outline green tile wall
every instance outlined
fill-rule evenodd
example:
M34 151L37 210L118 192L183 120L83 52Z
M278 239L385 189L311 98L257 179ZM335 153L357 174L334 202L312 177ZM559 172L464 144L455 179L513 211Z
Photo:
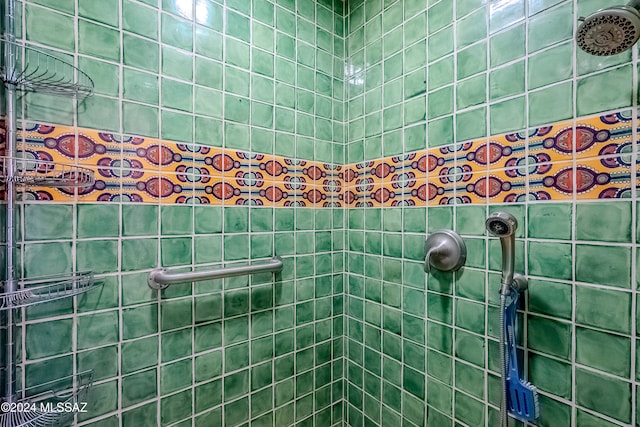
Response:
M495 426L499 399L497 293L499 282L499 243L485 234L483 219L496 208L512 211L519 219L517 268L531 277L524 313L522 346L526 373L540 391L541 426L637 424L638 362L638 204L634 200L585 202L529 202L504 206L472 206L333 209L136 205L132 204L23 204L20 210L19 269L25 277L91 268L106 282L98 292L25 310L22 326L20 381L28 386L92 368L96 384L90 396L90 413L77 416L77 425L314 426ZM633 85L638 73L630 51L610 58L593 58L577 50L571 40L576 18L617 2L538 0L523 2L364 0L225 0L170 1L148 0L73 1L33 0L19 3L18 38L72 59L96 81L96 95L81 102L34 93L24 97L18 111L25 120L82 126L115 132L345 164L404 153L636 105ZM145 286L148 270L160 265L197 268L274 256L284 257L285 270L273 280L269 275L174 286L158 295ZM423 274L422 247L426 233L450 227L462 234L470 251L466 267L460 272Z
M73 425L110 426L329 426L343 424L343 210L286 208L141 205L121 203L59 204L20 204L19 273L25 277L92 269L104 283L103 288L83 296L30 308L23 315L19 382L30 386L92 368L95 382L89 397L88 412L77 416ZM95 81L95 95L80 101L35 93L21 97L18 109L21 128L33 121L105 130L125 138L131 135L342 164L344 160L344 7L341 0L30 0L17 2L16 38L76 64ZM175 286L160 293L151 291L145 282L149 270L158 266L201 269L274 257L281 256L286 267L275 277L269 274Z
M235 425L271 426L302 425L332 426L342 424L343 368L343 209L314 209L115 204L24 204L20 210L21 236L19 243L20 272L24 277L91 269L104 281L103 287L80 296L28 308L21 323L24 333L19 371L20 383L32 385L93 368L95 382L88 401L88 412L77 417L77 425L115 426L190 425L206 426ZM283 272L175 285L159 293L147 287L148 270L157 266L206 269L252 260L265 260L277 254L284 262Z
M500 244L485 233L484 220L490 212L503 208L518 217L516 269L528 275L530 285L523 310L523 358L525 375L539 388L541 417L534 425L545 427L595 425L623 426L637 423L637 335L638 239L636 192L631 199L619 200L538 202L530 201L498 206L467 205L377 208L351 208L348 212L345 294L345 421L351 426L497 426L500 395L498 336ZM351 164L506 133L519 132L559 121L636 106L634 92L637 73L632 50L613 57L592 57L578 50L572 40L577 18L616 2L545 0L489 2L470 0L411 1L352 0L347 7L347 162ZM422 257L425 234L444 228L458 230L469 250L465 268L455 273L423 273ZM416 143L415 130L426 127L426 134Z

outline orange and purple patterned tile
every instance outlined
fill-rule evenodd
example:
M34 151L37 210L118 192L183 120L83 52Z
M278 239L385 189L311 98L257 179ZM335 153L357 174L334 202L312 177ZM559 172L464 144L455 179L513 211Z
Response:
M565 121L553 125L540 127L530 130L528 146L529 148L529 164L532 161L536 163L553 162L568 161L573 159L574 135L572 121Z
M558 163L546 163L535 165L531 170L528 176L529 200L548 200L560 201L572 200L575 186L574 181L574 171L573 162L560 162Z
M342 181L335 176L331 175L322 181L321 185L323 189L327 196L326 207L338 207L342 205L342 201L340 196L343 192L343 185Z
M526 166L527 157L526 148L526 144L527 136L525 132L519 132L491 137L488 142L487 149L487 158L490 170L511 168L519 166Z
M576 124L575 138L576 154L577 159L601 156L618 156L623 154L632 152L632 115L630 111L621 112L578 120Z
M204 205L222 205L223 203L224 186L222 177L213 177L206 174L201 174L199 175L195 175L194 186L194 203Z
M456 151L456 166L460 166L464 165L469 167L475 171L482 171L487 169L488 165L491 161L493 152L488 150L487 141L485 138L480 140L469 141L457 144L454 146Z
M142 170L159 171L164 167L173 161L174 152L165 146L160 140L151 138L131 137L123 146L122 163L125 167L133 169Z
M455 176L443 173L439 175L430 174L427 181L425 190L428 198L427 206L433 206L451 204L455 201Z
M524 202L527 196L526 177L520 169L504 169L490 171L487 180L487 195L489 203L503 203Z
M294 197L290 197L289 192L286 187L284 182L278 181L268 181L264 188L260 190L260 196L267 202L272 206L277 207L282 207L287 206L287 203L296 198Z
M576 162L575 174L576 186L576 198L580 200L611 198L628 198L632 197L632 184L631 165L627 156L623 157L611 157L592 159L582 159Z
M65 164L95 165L104 157L112 159L115 164L120 162L122 148L118 141L109 134L87 129L79 129L77 134L72 126L54 126L45 124L33 123L27 128L18 130L17 140L17 150L21 157L24 157Z
M486 204L488 197L488 171L479 171L470 173L460 174L454 177L456 184L456 189L455 193L456 197L456 204Z

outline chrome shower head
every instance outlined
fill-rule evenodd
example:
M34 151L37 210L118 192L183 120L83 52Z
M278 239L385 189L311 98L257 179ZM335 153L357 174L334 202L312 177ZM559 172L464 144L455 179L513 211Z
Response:
M640 37L640 13L638 9L640 5L640 0L634 0L627 5L608 8L599 10L586 18L580 18L581 22L575 36L577 44L581 49L590 54L602 56L616 55L632 47Z
M502 265L501 294L505 295L509 293L514 280L515 260L515 234L517 227L517 221L514 216L506 212L499 211L491 214L486 221L486 227L489 232L500 239L502 250Z
M511 235L514 235L517 227L517 222L516 218L512 215L506 212L497 211L499 212L495 212L488 217L486 221L486 227L489 232L495 236L500 238L507 237Z

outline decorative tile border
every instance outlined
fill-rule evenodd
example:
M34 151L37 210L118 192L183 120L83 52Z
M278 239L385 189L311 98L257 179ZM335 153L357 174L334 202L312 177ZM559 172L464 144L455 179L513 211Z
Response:
M63 126L36 124L19 132L19 151L35 159L78 164L95 170L96 181L93 187L85 190L40 188L25 189L20 196L27 200L98 202L136 202L149 203L320 207L366 207L423 206L517 202L527 200L584 200L631 197L633 166L632 115L627 111L559 123L522 132L495 136L488 138L342 166L271 155L137 137L119 137L115 134ZM636 187L640 180L636 165Z

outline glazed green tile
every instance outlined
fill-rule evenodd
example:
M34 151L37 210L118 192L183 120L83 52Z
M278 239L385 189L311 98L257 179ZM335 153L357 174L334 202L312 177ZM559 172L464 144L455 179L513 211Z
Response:
M122 241L121 258L121 267L122 271L131 271L155 267L157 266L158 250L158 239L128 239Z
M99 128L107 130L116 131L119 129L120 118L119 117L119 105L118 101L113 99L96 95L85 100L79 108L78 125L90 128Z
M191 53L183 50L173 48L169 46L162 46L162 74L184 80L191 80L194 74L193 63L191 59ZM209 61L204 58L196 57L196 71L201 71L202 64L206 63L209 67L209 73L214 73L219 72L220 64L216 62ZM207 57L222 59L220 54L216 54L223 49L218 46L210 46L211 48L207 53ZM215 86L199 74L196 79L196 83L203 84L209 86Z
M192 390L187 390L185 391L162 398L160 403L161 409L161 422L166 425L182 419L188 416L192 413Z
M572 57L573 43L565 43L544 51L533 56L529 59L528 66L528 88L534 89L568 79L572 77L573 69L573 61Z
M161 138L171 140L185 142L191 142L193 137L192 133L193 123L193 117L189 115L166 110L161 110L161 117L162 126L161 131Z
M625 64L631 61L632 51L628 50L616 55L607 56L603 57L589 54L581 49L577 49L576 62L576 71L578 76L581 76L595 72Z
M195 40L195 52L200 55L217 60L223 60L223 43L224 39L223 35L218 32L198 26L196 27Z
M158 323L157 319L158 315L158 310L157 305L149 305L151 304L123 310L122 316L123 332L123 339L131 339L157 333L158 329Z
M135 236L154 235L158 234L158 207L153 205L122 205L122 228L123 236Z
M79 317L77 329L77 343L78 349L85 349L113 343L117 342L119 338L119 317L117 311L109 311L102 313Z
M528 236L534 238L558 239L567 240L571 238L571 218L572 206L567 203L558 203L548 204L532 204L528 206Z
M429 122L428 131L428 147L436 147L446 145L453 143L453 116L447 116Z
M491 4L489 10L490 32L495 32L508 27L519 21L523 20L525 16L525 6L524 2L512 2L514 3L500 4Z
M516 131L525 127L527 123L526 106L526 98L522 95L521 97L499 102L491 105L490 109L491 119L490 117L491 129L491 134L503 133L505 132Z
M117 380L107 382L92 386L92 392L87 398L87 407L91 406L92 410L91 413L83 413L79 414L78 419L80 421L99 416L116 410L118 406L119 385ZM103 419L104 424L97 422L93 424L102 425L106 427L112 427L118 424L116 416L111 418Z
M157 365L158 363L158 336L152 336L138 340L127 342L122 344L121 357L121 368L123 374L127 374Z
M158 124L159 120L158 110L157 108L126 102L122 102L122 112L123 118L122 123L124 132L131 135L141 135L153 137L159 137L159 128Z
M622 422L629 423L631 420L631 409L632 405L631 400L631 384L621 381L592 372L577 368L575 381L576 383L576 400L578 404L587 408L616 419Z
M570 244L564 243L529 242L528 260L529 274L544 277L568 280L572 278L572 249Z
M163 238L161 241L161 264L164 266L173 266L189 264L192 262L192 252L191 248L192 244L192 239L190 238Z
M490 63L492 67L498 66L519 58L524 57L526 53L525 40L525 24L520 24L506 31L493 35L490 40Z
M456 296L472 299L481 302L485 301L485 278L483 272L466 268L456 272L455 289Z
M483 371L466 364L457 362L455 366L455 373L456 371L455 380L456 388L460 389L473 396L482 399L484 396L484 385L485 375Z
M428 89L436 89L445 85L453 82L454 74L454 65L453 56L448 56L428 66Z
M455 230L462 235L470 235L481 236L485 234L485 225L486 209L482 206L458 206L456 209L456 225Z
M627 288L631 286L630 280L631 270L631 248L607 246L583 245L576 245L576 280L581 282L592 283Z
M72 230L73 224L71 220L73 215L73 206L64 204L47 205L37 204L28 204L24 206L24 219L25 227L24 236L25 240L49 240L70 239L72 236Z
M151 74L145 73L128 68L123 69L123 96L127 99L143 102L150 104L158 105L159 94L158 89L158 77Z
M26 100L24 118L41 122L45 122L69 125L72 123L73 110L71 99L65 99L60 97L39 92L28 92L23 96Z
M116 240L97 240L95 241L78 241L76 247L77 255L76 259L77 271L92 271L97 274L104 273L113 273L118 271L118 257L117 248L118 244Z
M403 211L404 217L404 230L408 232L413 232L418 233L426 231L426 210L423 208L419 208L414 208L406 209ZM371 227L375 227L375 224L379 224L379 215L377 221L368 211L365 212L367 229L371 229Z
M486 38L487 33L486 18L485 20L486 13L486 9L480 9L475 12L458 21L457 20L456 41L456 48L461 49L478 41ZM492 28L493 26L493 20L492 22Z
M571 354L571 326L567 323L557 321L545 318L534 316L529 316L527 320L527 344L529 348L565 359L569 361Z
M128 427L133 427L139 425L141 425L146 422L151 422L156 425L157 409L157 402L147 404L143 405L122 413L122 425Z
M483 334L485 329L485 313L486 309L483 304L458 299L456 302L456 316L455 325L472 332Z
M56 243L52 243L24 244L23 264L24 276L31 278L43 276L48 276L63 273L67 273L71 271L72 263L71 242L60 242Z
M630 339L615 335L584 328L576 328L576 362L614 375L629 378L631 371L631 344Z
M616 108L625 107L631 105L632 93L631 83L632 73L632 66L625 66L620 68L615 69L583 78L578 81L576 90L577 94L577 114L581 115L585 115ZM619 83L615 85L611 84L614 81Z
M117 376L118 370L118 353L117 346L110 346L79 352L78 352L76 356L78 371L83 372L89 370L93 370L93 376L94 380L100 380Z
M487 45L485 41L476 44L458 52L457 55L457 75L458 79L462 79L484 71L487 69Z
M573 4L569 3L545 11L529 19L529 31L528 35L529 45L529 53L534 52L558 42L572 38L573 18Z
M481 7L485 4L479 0L456 0L456 17L460 18Z
M428 118L431 119L448 114L453 112L453 86L449 86L438 90L429 94L428 99Z
M77 237L82 238L105 237L117 237L119 234L119 209L117 205L101 204L82 204L77 206L77 215L78 220L77 229ZM52 220L48 219L49 223ZM28 226L27 230L31 229Z
M66 353L70 353L72 349L73 328L71 319L61 319L59 320L49 321L40 323L30 324L26 326L26 335L25 347L27 359L32 360L54 355ZM47 338L51 336L55 336L61 338L57 341L52 343Z
M565 119L572 117L573 112L572 96L573 90L573 86L571 82L568 82L529 93L529 125L534 126Z
M469 267L481 268L485 268L486 264L485 258L486 260L485 249L486 243L484 239L466 238L465 237L464 241L467 247L467 257L465 265Z
M162 12L161 21L161 38L162 42L181 49L188 50L192 50L193 46L193 32L192 25L188 21L184 21L178 18Z
M120 71L119 67L113 64L87 57L78 57L78 66L84 72L94 81L94 93L112 96L117 96L119 92L119 75Z
M190 354L192 343L192 332L190 328L182 329L162 334L161 341L161 358L162 362L167 362L179 359L187 356Z
M160 59L159 48L158 44L143 38L130 35L124 33L122 49L124 65L156 72L159 70Z
M456 332L455 343L455 356L475 365L481 367L485 367L485 340L482 338L472 334L460 330Z
M129 0L124 0L122 7L122 25L123 29L152 39L157 39L158 33L158 14L157 10L147 7Z
M533 15L551 7L560 2L562 0L528 0L528 11L529 15Z
M30 41L62 49L71 52L75 51L74 30L74 21L72 17L58 13L50 9L47 9L33 5L26 5L25 9L26 33L26 38Z
M449 26L443 30L429 36L427 40L427 53L429 62L434 62L443 57L453 52L454 50L454 37L453 26Z
M529 310L533 312L547 315L567 320L571 319L572 309L572 289L571 285L564 283L560 283L545 281L534 279L529 279L529 286L528 290L529 296Z
M165 107L183 111L191 112L193 108L193 87L189 84L184 83L170 79L162 79L161 84L162 102L162 106ZM163 121L165 116L163 111Z
M114 61L120 61L120 40L118 31L83 20L78 20L78 47L79 53Z
M596 416L583 410L578 409L576 416L576 421L577 425L596 425L604 427L613 427L617 425L602 418Z
M456 114L456 141L463 141L485 137L487 133L486 118L487 114L486 107L483 107Z
M70 14L74 14L75 8L74 1L66 0L57 1L53 0L36 0L31 3L39 4L56 10ZM21 9L17 7L18 11Z
M528 364L529 381L536 385L539 389L567 399L571 399L572 381L571 365L541 355L529 353Z
M623 333L628 334L631 330L631 295L627 293L619 291L583 286L576 286L576 308L575 316L576 322L587 326L591 326L612 331L618 333Z
M25 383L27 387L38 386L46 383L50 381L57 381L61 378L72 375L73 359L72 355L65 355L58 357L49 359L29 364L24 368L24 374L26 379ZM41 387L34 387L33 390L40 390L44 392Z
M525 90L525 61L520 61L492 71L489 75L489 95L491 100L496 100L504 97L511 96L523 93Z
M195 82L205 86L217 89L222 89L223 85L223 65L218 62L209 60L205 58L196 57L195 64L195 68L193 71L195 74ZM180 69L174 74L180 74L173 76L178 77L187 71L191 71L191 67L184 67L187 69L183 71Z
M160 371L160 390L163 395L180 389L190 385L192 374L192 361L189 359L180 361L161 366Z
M428 9L429 35L434 33L443 28L452 22L453 18L453 2L439 2L433 6Z
M456 84L456 105L457 109L461 109L476 105L481 104L486 102L486 77L483 73L464 81Z
M434 207L428 209L427 214L428 232L434 232L443 229L451 229L453 226L453 209L450 207Z

